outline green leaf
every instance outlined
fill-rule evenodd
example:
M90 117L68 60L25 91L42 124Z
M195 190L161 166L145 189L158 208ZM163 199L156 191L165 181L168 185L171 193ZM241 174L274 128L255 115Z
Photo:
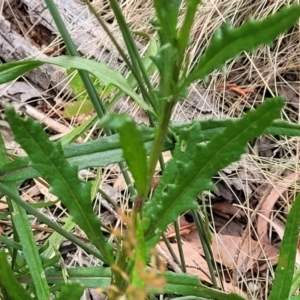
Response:
M189 295L194 296L203 297L207 299L234 300L246 300L238 295L233 293L229 294L207 287L200 282L198 277L186 274L176 274L173 272L167 272L161 273L157 272L158 276L166 277L167 283L163 288L164 293L174 294L178 295L189 296ZM87 288L101 288L105 289L110 286L111 274L111 268L95 267L78 267L76 268L70 268L66 271L68 272L70 281L78 281ZM49 284L62 284L64 283L61 271L54 269L45 270ZM148 287L147 291L152 292L161 293L161 289L157 289Z
M107 288L110 286L111 278L111 269L102 267L78 267L74 268L67 268L67 272L69 276L68 279L70 281L78 281L82 286L89 288ZM64 279L62 275L62 271L54 268L46 270L46 274L49 284L64 284Z
M66 103L64 107L64 117L70 117L77 116L81 114L88 113L94 110L93 102L91 102L87 92L78 72L73 69L68 69L67 74L71 76L70 86L76 96L76 100L71 102ZM113 85L103 86L95 76L91 75L90 76L91 81L96 91L102 97L100 98L106 97L116 89Z
M36 243L26 211L20 206L13 202L10 206L13 210L11 213L13 223L19 239L22 246L22 251L29 269L34 281L35 291L36 289L36 295L38 299L48 299L50 295L49 288L45 276L44 269L42 263ZM8 163L9 161L6 151L4 142L1 133L0 136L0 164ZM16 183L14 182L8 182L4 184L14 195L18 196L19 194ZM9 198L8 201L12 201Z
M186 10L183 24L178 35L178 39L179 57L183 60L186 53L185 53L189 42L191 30L191 28L193 25L196 13L197 13L197 8L201 1L202 0L191 0L186 2Z
M179 295L186 296L190 296L201 297L205 299L228 300L245 300L244 298L234 293L228 294L208 287L202 284L201 283L198 277L186 274L180 274L172 272L165 272L164 276L166 277L167 283L163 288L164 293Z
M20 244L15 242L9 238L7 238L2 235L0 235L0 242L6 245L8 247L6 248L11 248L17 250L22 251L22 246Z
M68 209L72 216L74 221L84 230L88 237L101 253L105 262L113 262L111 250L107 245L107 243L100 229L101 223L94 213L92 207L90 199L91 188L91 184L87 182L81 182L78 178L78 169L67 161L62 150L61 144L57 142L50 142L46 134L39 123L29 119L23 120L15 113L13 109L9 108L6 111L7 118L14 134L15 139L27 153L33 168L37 170L46 180L51 186L51 192L59 197L60 199Z
M295 267L295 261L297 249L298 241L298 237L300 225L300 193L296 199L288 215L285 230L280 249L280 254L278 262L276 269L275 276L271 293L268 300L286 299L290 298L289 297L290 289L292 284L294 271Z
M0 84L3 83L11 81L24 74L44 64L42 63L44 62L36 61L22 61L18 62L14 62L6 63L0 65Z
M55 299L56 300L61 300L70 299L72 300L81 299L82 293L83 295L84 287L78 282L69 282L69 283L63 286L59 294Z
M161 30L163 33L165 38L170 42L174 44L176 40L177 36L177 22L179 11L179 10L182 0L170 0L166 1L154 0L153 2L156 12L156 16L158 17L161 28Z
M64 145L63 148L64 154L70 164L71 163L77 166L79 170L89 167L103 167L113 163L124 161L120 144L119 134L116 134L111 136L91 141L89 141L84 144L76 144ZM8 164L0 165L0 179L3 181L19 181L40 176L39 172L35 170L30 166L28 157L19 157ZM233 119L228 119L226 120L208 120L200 121L202 141L208 141L226 129ZM282 135L291 136L300 136L300 125L279 120L275 120L265 129L264 134ZM142 137L145 149L148 155L151 149L154 132L152 128L141 126L139 127L142 132ZM171 125L172 130L179 133L182 129L187 128L194 122L178 123ZM166 140L162 151L170 150L174 149L174 144Z
M232 28L226 25L216 31L212 39L210 44L201 58L195 70L191 72L184 83L184 87L188 87L193 82L199 79L203 79L209 75L214 69L221 69L227 60L236 56L243 51L251 51L261 44L269 44L281 33L282 33L291 27L298 19L300 15L300 6L294 5L290 7L281 9L278 13L269 16L261 21L249 21L239 28Z
M6 291L10 298L10 299L17 300L30 300L32 299L28 293L18 281L15 276L7 260L4 250L0 250L0 266L1 264L0 273L0 284L3 285ZM48 298L43 298L46 299L50 299Z
M49 219L42 213L35 209L29 204L23 200L18 196L17 196L8 189L5 184L3 184L0 180L0 191L1 191L21 207L27 212L32 215L36 217L38 220L47 225L55 231L66 238L68 240L79 246L80 248L84 249L84 251L96 257L101 260L103 260L103 258L99 251L92 247L88 244L82 241L78 238L68 232L54 222L53 222Z
M138 95L134 91L126 80L120 73L109 68L104 64L87 59L79 57L65 56L59 56L61 57L47 58L33 61L19 62L15 62L7 63L0 65L0 84L7 82L14 79L18 76L22 75L29 71L34 69L42 64L47 63L57 65L63 67L67 69L77 69L84 70L92 74L98 78L103 85L107 85L111 84L117 87L130 97L144 109L152 113L152 110L148 104ZM11 70L15 76L9 76L7 75Z
M120 135L120 141L123 152L123 156L126 161L130 171L133 177L135 182L135 186L138 193L138 196L143 197L146 189L147 179L147 168L146 151L142 140L141 133L138 129L132 118L126 115L120 115L112 113L113 114L108 114L101 119L100 125L109 128L118 130Z
M113 163L124 161L120 144L119 134L110 136L87 142L84 144L76 144L64 145L63 148L64 154L70 164L71 163L77 166L79 170L89 167L103 167ZM9 163L10 164L0 165L0 179L3 181L19 181L40 176L39 172L35 170L30 166L28 157L20 157ZM208 120L200 121L202 141L208 141L226 129L233 119L228 119L226 120ZM282 135L291 136L300 136L300 125L279 120L275 120L265 129L264 134ZM142 137L145 149L148 155L151 149L154 133L154 129L141 126L139 127L142 132ZM178 123L171 125L172 130L179 133L182 129L187 128L194 122ZM162 150L164 151L175 149L173 143L166 141Z
M296 291L299 288L300 284L300 268L297 268L294 273L293 278L292 284L290 290L289 297L293 297L292 296ZM299 296L300 298L300 295Z
M178 215L186 211L197 207L196 197L198 193L214 188L211 179L218 171L232 162L236 161L245 151L247 142L263 133L266 127L268 127L279 114L284 102L283 98L274 98L266 101L254 111L250 111L242 118L228 123L227 128L222 132L217 135L207 144L202 143L196 144L201 140L200 131L200 125L196 123L189 128L182 131L179 141L176 146L173 158L168 164L164 172L160 183L157 188L153 197L144 207L144 219L146 240L152 238L148 243L149 247L154 246L163 232L164 232L168 224L175 220Z

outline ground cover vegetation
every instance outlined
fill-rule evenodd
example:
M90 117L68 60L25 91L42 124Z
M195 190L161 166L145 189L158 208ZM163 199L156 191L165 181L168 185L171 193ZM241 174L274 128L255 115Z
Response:
M0 286L3 299L80 299L85 288L110 299L298 299L299 272L296 268L299 259L298 240L300 199L297 195L297 146L300 127L295 121L297 114L289 114L286 98L293 102L282 86L273 98L271 90L253 103L247 97L256 91L225 82L215 87L238 94L243 102L235 105L220 102L224 115L216 114L214 118L202 116L189 121L180 119L194 105L206 106L202 113L209 110L216 112L215 103L194 84L210 85L214 73L219 77L240 60L235 58L242 53L259 53L261 44L274 51L282 33L292 36L300 15L300 6L286 4L258 20L243 20L232 26L229 20L209 34L195 56L191 54L197 38L194 33L198 15L206 7L197 0L183 1L176 0L148 2L153 13L148 31L133 31L126 17L128 12L115 0L102 3L102 14L95 11L95 7L86 0L85 4L95 16L117 50L123 67L117 71L106 63L82 57L75 45L58 9L52 0L44 0L65 45L64 55L52 55L1 63L0 68L0 84L8 83L46 64L66 68L69 76L68 90L75 100L66 104L61 117L75 121L74 128L56 141L51 141L51 130L47 130L38 122L22 116L22 109L28 111L27 103L16 108L13 100L5 104L5 118L16 141L25 152L19 155L7 150L4 134L1 139L0 191L5 198L1 215L2 224L11 225L12 233L0 235L0 242L5 246L0 253ZM66 239L92 260L95 266L67 265L61 246ZM19 192L34 179L35 184L46 187L45 198L34 203L27 203ZM37 243L33 231L32 216L51 233L44 241ZM108 17L103 11L109 11L123 38L121 45L106 23ZM121 113L120 103L136 106L146 125L129 113ZM273 185L266 186L259 181L271 172L284 179ZM269 277L261 286L254 278ZM275 205L281 206L281 210L270 216ZM264 171L256 171L256 158ZM283 150L278 146L287 142L292 143ZM104 182L104 178L113 180L113 187ZM271 155L264 154L272 148L277 148ZM235 172L239 180L233 180L230 175ZM143 51L138 50L145 41L147 45ZM279 169L273 169L278 161L282 162ZM110 192L119 189L117 197ZM171 121L177 113L177 122ZM208 18L204 12L202 21Z

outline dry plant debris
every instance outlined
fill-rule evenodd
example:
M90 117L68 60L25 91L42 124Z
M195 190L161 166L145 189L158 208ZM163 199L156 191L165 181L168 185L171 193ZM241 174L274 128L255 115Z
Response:
M248 293L248 299L266 299L266 290L271 280L284 228L284 222L291 203L299 189L298 180L299 138L278 137L260 137L249 146L249 154L243 156L240 162L221 172L215 179L217 190L205 196L211 229L214 233L212 248L220 276L227 291L234 290L240 294ZM272 47L261 47L251 54L245 54L233 61L229 62L224 73L214 72L208 80L193 86L186 102L177 106L173 113L173 121L181 121L195 119L237 117L262 102L263 98L280 94L286 97L287 103L281 118L294 122L299 122L300 66L300 53L299 26L295 26L292 30L277 39ZM58 69L42 69L21 81L5 86L0 86L0 98L9 101L21 109L23 114L29 115L45 125L45 129L54 137L58 134L66 134L79 122L77 118L66 119L62 117L65 104L73 100L66 75L56 77ZM65 52L54 29L36 21L40 16L34 15L43 1L5 0L0 6L0 29L6 28L10 24L9 30L14 30L23 45L29 45L25 52L14 44L14 56L7 57L7 46L0 42L0 57L4 59L14 59L31 55L56 55ZM193 29L190 50L190 69L194 65L208 43L214 31L225 21L237 27L250 17L257 19L263 18L283 6L295 2L286 0L269 1L265 0L245 1L214 1L206 0L199 11L196 23ZM206 261L202 257L201 245L196 230L181 231L182 242L189 273L198 275L203 281L210 282ZM127 21L133 30L154 33L148 21L154 16L150 0L123 1L120 2ZM102 171L100 187L107 187L106 192L124 209L130 209L127 188L122 181L119 170L115 167L111 166ZM94 35L89 52L84 52L86 56L98 59L101 53L116 68L122 67L108 40L100 36ZM22 186L23 200L37 203L47 201L50 196L45 185L41 185L36 181L29 181ZM99 195L94 203L95 209L103 218L108 211L111 217L107 223L116 228L123 227L122 222L111 206ZM99 13L109 24L113 33L121 40L119 31L107 1L92 1ZM115 108L118 112L130 112L139 123L146 123L145 114L128 99L123 98ZM70 265L87 265L98 263L91 258L87 258L80 250L72 249L65 257ZM69 214L57 203L43 211L59 222ZM92 128L85 139L97 137L100 133ZM141 51L145 52L146 44L142 38L137 37ZM72 31L75 36L81 29L74 20ZM8 129L4 119L0 124L2 132ZM8 225L1 223L1 230L9 231ZM82 7L83 13L92 19L86 8ZM5 211L5 204L1 203L0 210ZM178 247L173 243L172 248L176 252ZM32 226L40 226L33 219ZM300 246L297 259L300 264ZM12 141L6 133L8 144ZM166 249L162 241L161 248ZM158 80L155 74L153 81Z

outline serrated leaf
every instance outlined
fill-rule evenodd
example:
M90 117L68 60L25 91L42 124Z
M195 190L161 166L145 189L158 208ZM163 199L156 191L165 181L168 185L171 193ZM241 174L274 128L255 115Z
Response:
M275 278L272 286L272 290L268 300L286 299L290 298L289 297L290 289L292 284L295 265L296 254L297 250L299 229L300 227L300 195L298 195L288 215L283 238L280 249L280 254L277 265L275 274Z
M254 111L250 111L243 118L230 122L225 130L217 135L207 144L200 143L195 146L196 142L199 141L199 125L195 124L186 130L176 146L176 150L172 161L168 164L161 181L152 199L145 204L143 217L144 216L146 240L152 238L148 243L149 247L154 246L166 228L179 214L191 209L197 207L196 195L205 190L209 190L213 188L211 179L220 169L237 160L244 153L248 141L262 134L265 130L279 114L284 102L283 98L276 98L268 100ZM169 174L173 172L176 176ZM171 171L167 171L170 167Z
M31 300L32 298L24 288L18 281L15 276L7 260L4 250L0 250L0 266L1 264L0 273L0 283L5 289L10 299L19 300Z
M147 169L146 150L145 150L142 138L141 133L138 129L132 118L126 115L120 115L112 113L113 114L108 114L101 119L100 125L109 128L118 130L120 135L120 141L123 152L123 156L126 161L130 171L134 179L136 188L138 195L143 198L146 189L147 183Z
M296 5L290 6L292 7L282 9L277 13L270 16L261 21L255 21L251 20L238 28L232 28L226 25L216 31L208 47L202 57L201 57L197 66L186 79L183 85L186 87L196 80L203 79L211 73L215 69L222 69L226 61L236 56L243 51L251 51L261 44L269 44L279 35L291 27L298 19L300 15L300 6Z
M78 69L87 71L95 76L105 85L111 84L117 87L130 97L144 109L150 112L152 112L151 108L133 89L123 76L118 72L109 68L104 64L80 57L66 56L59 56L61 57L45 58L33 61L15 62L7 63L0 65L0 84L13 80L17 77L22 75L33 69L46 63L57 65L63 67L67 69ZM12 72L11 76L8 72Z
M177 22L179 10L182 0L170 0L166 1L154 0L153 2L160 25L164 34L165 38L174 43L177 36Z
M91 194L91 184L88 182L81 182L78 178L78 171L77 167L71 165L66 159L63 153L62 148L60 143L50 141L39 123L30 119L22 120L15 112L12 108L6 108L6 115L14 135L15 139L22 147L28 155L33 168L37 170L46 180L51 186L51 192L60 198L71 214L74 220L85 232L90 240L103 255L103 259L107 262L112 262L112 254L100 229L101 223L94 213L92 208L90 196Z
M64 154L68 161L68 162L77 166L79 170L89 167L104 167L110 164L123 161L122 152L120 146L119 134L107 137L103 137L100 139L87 142L83 144L74 144L64 145L63 148ZM19 181L40 176L39 172L28 165L29 163L28 157L19 157L8 164L0 165L0 179L3 181ZM229 119L227 120L206 120L200 121L201 129L202 141L208 141L226 129L227 125L234 119ZM262 134L267 134L293 136L300 136L300 125L279 120L275 120L265 130ZM140 130L143 132L142 137L144 146L148 155L151 148L154 135L153 127L151 128L140 126ZM188 127L193 123L189 122L170 125L173 131L178 132L184 128ZM170 142L166 141L163 147L163 151L165 151L174 149L174 145Z

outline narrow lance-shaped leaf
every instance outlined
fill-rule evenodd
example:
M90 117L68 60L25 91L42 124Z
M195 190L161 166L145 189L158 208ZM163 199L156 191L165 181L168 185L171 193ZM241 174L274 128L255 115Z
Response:
M244 153L246 149L247 142L263 133L265 129L279 114L284 102L282 98L276 98L265 101L257 110L248 112L242 119L231 122L224 131L217 135L207 144L196 144L199 140L199 133L200 129L197 123L182 133L175 150L173 160L168 164L161 181L152 199L144 206L144 219L146 239L152 239L147 243L150 248L157 242L160 236L165 230L168 224L173 221L180 214L197 206L196 195L203 191L213 189L213 185L211 179L218 171L233 162L239 159L240 155Z
M32 230L30 222L25 210L13 201L12 202L11 206L13 210L11 213L13 222L22 247L22 251L26 262L30 271L33 281L36 293L37 299L45 299L50 297L50 293L48 285L46 280L41 258L36 243ZM9 159L6 152L4 141L0 133L0 165L4 163L8 163ZM16 182L8 182L4 184L14 195L19 196ZM8 197L8 201L11 201L10 197Z
M17 62L5 63L0 65L0 84L5 83L11 81L24 74L44 64L43 62L37 61L19 61L21 62Z
M165 272L164 276L166 277L167 283L163 288L164 293L186 296L201 297L200 299L204 299L227 300L246 300L246 299L234 293L229 294L206 286L202 284L197 276L193 276L188 274L183 274L171 272Z
M0 250L0 266L1 264L0 273L0 283L5 289L10 299L19 300L31 300L32 298L24 288L18 281L15 276L7 260L4 250Z
M87 142L83 144L75 144L63 145L64 154L69 163L76 165L80 170L89 167L103 167L109 164L120 162L124 160L121 149L119 135L119 133L111 136L103 137L99 139ZM17 158L8 164L0 165L0 179L3 181L19 181L40 176L39 172L28 165L30 160L26 156ZM215 137L218 134L224 131L227 127L234 119L228 119L226 120L204 120L199 122L201 127L201 142L208 141ZM300 125L278 120L275 120L264 130L263 134L294 136L300 136ZM142 137L144 146L148 155L151 149L154 132L153 128L146 128L143 126L139 126L139 128L142 132ZM176 124L171 125L174 132L179 132L185 128L187 128L193 123L184 123ZM164 152L165 151L174 149L174 145L170 142L166 141L163 147Z
M300 15L300 6L295 5L288 8L284 8L277 13L270 16L261 21L249 21L240 27L238 28L232 28L226 25L216 31L209 45L195 69L187 78L184 83L184 87L188 87L192 82L199 79L203 79L211 73L215 69L221 69L227 60L236 56L243 51L251 51L261 44L269 44L281 33L282 33L291 27L298 19Z
M111 250L108 246L106 241L100 229L101 223L92 210L91 199L91 184L87 182L81 182L78 178L78 171L77 167L70 165L63 154L62 148L60 143L50 141L39 123L30 119L22 120L15 112L12 108L6 108L6 114L16 141L21 145L28 155L33 168L37 170L47 181L51 186L51 190L53 194L57 195L68 209L76 223L84 230L88 237L101 253L105 261L111 263L113 260Z
M135 92L123 76L118 72L109 68L104 64L80 57L61 56L59 57L49 58L45 58L33 61L17 62L13 62L7 63L0 65L0 84L10 81L46 63L53 64L63 67L67 69L75 69L84 70L91 73L98 78L103 85L107 85L111 84L117 87L139 104L142 108L152 113L152 110L148 104ZM8 73L12 70L12 74Z
M288 299L293 278L298 241L298 237L300 225L300 195L298 195L288 215L286 225L282 242L280 249L280 254L275 274L275 279L272 286L272 290L270 295L269 300Z
M154 0L153 3L156 10L156 14L159 20L162 31L166 39L167 39L172 42L170 43L175 43L175 42L177 35L177 21L179 10L182 0L172 0L166 1Z
M118 130L120 135L120 141L123 152L123 156L126 161L130 171L134 179L137 192L139 196L143 197L146 189L147 181L147 168L146 151L143 142L142 138L141 133L134 122L129 116L125 115L112 114L108 114L101 119L100 125L110 128Z

